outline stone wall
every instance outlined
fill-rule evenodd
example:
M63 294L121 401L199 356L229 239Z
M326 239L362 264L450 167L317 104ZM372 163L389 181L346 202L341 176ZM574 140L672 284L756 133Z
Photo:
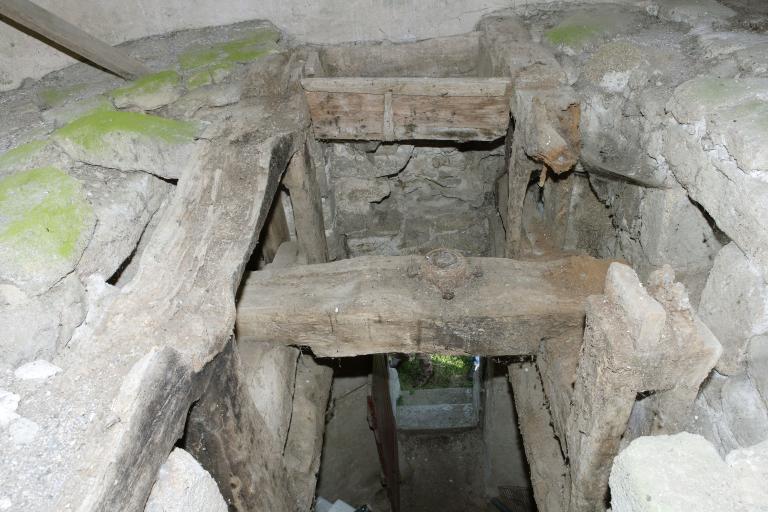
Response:
M443 145L372 144L328 144L325 149L325 171L328 185L325 191L325 221L330 230L329 245L336 248L332 256L336 258L347 256L420 254L439 247L455 248L470 256L486 256L491 254L491 226L498 221L494 192L495 182L503 170L503 146L486 144L453 146Z
M667 262L689 290L693 306L723 346L723 356L702 387L686 429L704 436L723 454L764 441L768 435L768 395L765 382L766 364L768 241L764 224L768 194L764 176L768 169L765 149L768 135L763 124L768 78L764 48L768 47L768 35L748 30L757 18L749 20L722 4L679 1L650 9L575 7L523 17L530 34L555 50L557 58L581 98L583 151L578 174L564 180L549 182L528 201L528 238L535 237L542 224L549 226L568 249L585 249L599 256L626 260L644 279L650 271Z

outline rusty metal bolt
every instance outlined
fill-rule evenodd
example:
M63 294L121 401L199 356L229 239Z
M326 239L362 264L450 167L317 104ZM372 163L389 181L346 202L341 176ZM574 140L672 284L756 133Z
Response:
M464 285L468 273L466 260L458 251L444 248L440 248L429 252L425 257L425 260L422 266L423 272L423 276L432 284L440 290L444 299L449 300L454 297L454 291Z

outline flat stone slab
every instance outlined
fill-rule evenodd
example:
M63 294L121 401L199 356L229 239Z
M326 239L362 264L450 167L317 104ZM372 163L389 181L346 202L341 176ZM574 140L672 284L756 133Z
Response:
M425 405L397 406L396 422L398 429L407 430L428 430L470 428L476 426L478 421L474 406L470 403L463 404L447 404Z

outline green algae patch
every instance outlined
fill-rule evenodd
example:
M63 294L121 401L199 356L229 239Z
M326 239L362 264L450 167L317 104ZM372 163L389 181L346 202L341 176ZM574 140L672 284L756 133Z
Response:
M195 89L213 83L213 78L211 72L208 70L204 70L195 73L189 77L187 81L187 85L189 89Z
M104 144L104 138L107 134L118 132L140 135L152 139L158 139L171 144L179 144L193 141L199 127L194 123L168 119L143 113L120 111L96 110L66 125L55 132L55 136L72 142L86 149L92 151L101 149Z
M62 104L81 91L85 89L85 84L80 84L61 88L49 88L43 89L38 92L38 97L44 108L51 108Z
M0 243L13 251L22 265L28 267L48 264L52 258L69 260L76 256L75 252L86 229L93 221L93 210L83 195L80 183L56 167L44 167L13 174L0 180Z
M17 167L30 159L34 155L48 144L48 142L44 140L35 140L7 151L0 155L0 170L2 170Z
M164 71L144 76L136 80L129 85L112 91L111 96L116 99L122 97L149 94L154 94L166 88L172 88L178 86L180 82L180 77L178 73L172 70Z
M187 85L188 89L192 90L202 86L220 82L232 71L234 64L226 62L214 64L192 74L187 80Z
M585 22L583 23L574 23L562 24L545 32L545 36L550 43L557 46L579 47L597 36L601 33L601 28L599 24Z
M189 50L181 54L179 58L179 64L182 70L193 70L219 64L227 64L244 63L252 61L277 51L277 42L280 38L280 34L276 29L264 28L255 31L243 38L216 44L206 48L200 48Z

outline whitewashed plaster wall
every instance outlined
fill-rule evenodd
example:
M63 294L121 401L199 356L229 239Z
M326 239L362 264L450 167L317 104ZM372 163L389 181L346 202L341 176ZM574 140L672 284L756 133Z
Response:
M112 44L176 30L227 24L253 19L268 19L296 39L304 42L327 43L387 39L393 41L411 40L462 33L471 30L480 17L495 10L547 2L552 0L46 0L32 0L38 4L95 36ZM73 63L73 59L0 21L0 90L14 89L27 77L37 78Z

